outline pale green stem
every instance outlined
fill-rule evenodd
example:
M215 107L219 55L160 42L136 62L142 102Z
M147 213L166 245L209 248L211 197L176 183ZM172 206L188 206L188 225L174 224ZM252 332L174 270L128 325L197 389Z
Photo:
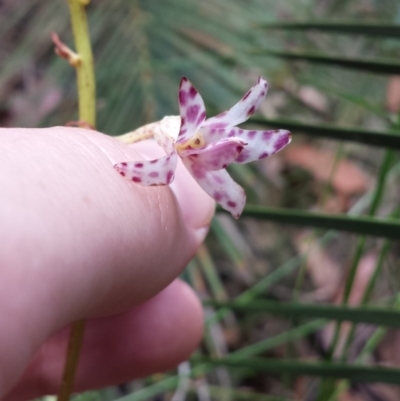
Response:
M75 65L77 76L78 95L79 103L79 120L88 123L95 128L96 122L96 107L95 88L94 65L87 21L85 8L91 0L68 0L75 43L75 45L80 62ZM73 389L74 379L78 364L81 347L84 333L85 321L81 320L72 324L62 382L58 395L58 401L68 401Z
M76 67L79 104L79 120L86 122L94 127L96 124L96 107L94 65L85 7L90 2L83 0L68 0L71 18L72 27L76 50L82 61Z
M68 346L66 359L61 386L58 394L57 401L68 401L72 392L74 383L74 379L79 359L85 325L85 320L81 320L72 324L71 329Z
M126 144L130 144L154 137L154 130L156 129L160 122L158 121L156 122L150 123L140 127L135 130L119 136L115 136L114 138Z

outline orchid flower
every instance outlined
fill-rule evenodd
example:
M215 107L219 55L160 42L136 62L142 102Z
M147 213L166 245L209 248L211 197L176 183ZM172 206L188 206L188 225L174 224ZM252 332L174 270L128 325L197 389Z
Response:
M165 117L153 130L153 135L157 142L166 152L166 156L156 160L117 163L114 167L120 174L131 181L145 185L167 185L173 181L178 158L179 157L200 186L225 209L238 219L244 207L246 198L244 190L231 178L225 168L232 163L242 164L265 158L277 152L287 145L291 139L291 134L285 130L269 130L265 131L245 130L235 126L247 120L258 108L266 96L268 84L261 76L258 81L242 98L239 102L230 109L214 117L207 119L204 103L202 97L188 79L184 77L180 83L179 94L178 98L179 102L180 116L173 116Z

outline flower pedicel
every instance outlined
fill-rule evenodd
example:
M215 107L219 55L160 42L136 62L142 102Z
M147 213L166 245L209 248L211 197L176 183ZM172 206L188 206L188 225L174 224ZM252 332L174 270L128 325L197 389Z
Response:
M247 120L258 108L266 96L268 84L261 76L258 81L243 97L239 102L230 109L214 117L207 119L203 99L188 79L184 77L181 81L179 91L179 102L180 116L173 116L165 117L153 130L154 138L166 153L165 157L149 161L135 161L118 163L114 167L121 175L130 180L143 185L168 185L173 181L178 155L186 167L202 188L235 218L239 217L245 205L246 196L244 190L230 176L226 170L227 166L232 163L242 164L265 158L277 152L287 145L291 139L291 134L286 130L272 130L262 131L241 129L235 126Z

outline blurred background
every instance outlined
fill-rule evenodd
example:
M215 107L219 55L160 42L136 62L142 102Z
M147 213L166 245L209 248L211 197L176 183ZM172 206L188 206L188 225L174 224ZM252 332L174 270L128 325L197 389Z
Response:
M268 80L270 89L265 102L247 126L291 129L294 142L278 155L249 165L231 165L230 174L246 189L249 205L239 222L218 211L207 240L183 274L204 302L206 321L204 341L192 359L175 370L116 387L82 394L79 400L228 400L287 401L291 400L392 401L400 400L400 344L398 304L400 226L397 221L400 203L399 123L400 97L400 0L134 0L92 0L87 10L95 58L97 91L98 131L117 136L167 115L178 115L177 92L180 77L187 76L204 97L209 117L230 108L261 75ZM55 55L50 35L53 30L73 48L68 8L65 0L0 0L0 125L7 127L42 127L65 124L77 118L77 98L74 69ZM383 308L380 313L367 308L371 305ZM389 371L378 369L379 365L390 367ZM355 307L350 312L345 304Z

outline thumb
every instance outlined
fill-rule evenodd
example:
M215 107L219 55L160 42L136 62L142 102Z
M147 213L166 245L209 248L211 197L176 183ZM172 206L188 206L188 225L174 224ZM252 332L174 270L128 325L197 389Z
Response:
M174 191L167 187L143 187L123 179L112 167L116 163L125 160L135 160L142 157L140 150L148 156L154 145L149 144L129 147L95 131L59 127L39 130L27 129L1 130L2 146L0 153L0 185L3 190L0 218L0 259L2 267L0 285L0 302L4 306L0 312L0 321L6 321L8 316L13 316L12 324L2 325L0 344L0 365L7 366L7 374L12 375L11 365L21 370L38 346L55 330L75 320L120 312L155 295L175 278L193 255L204 236L213 213L214 205L210 197L202 192L190 176L179 165ZM0 373L0 381L8 379ZM14 347L18 347L18 359Z

